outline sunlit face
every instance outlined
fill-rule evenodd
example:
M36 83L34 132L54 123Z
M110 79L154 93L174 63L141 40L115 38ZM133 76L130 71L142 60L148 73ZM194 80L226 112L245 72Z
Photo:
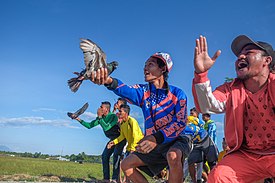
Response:
M124 101L118 100L116 104L118 107L124 103L122 102Z
M128 115L124 108L120 108L122 109L119 109L118 114L119 119L123 119L121 120L126 121L128 117Z
M252 45L252 44L244 47L238 57L238 59L235 63L235 68L237 76L240 79L246 80L250 78L260 76L262 73L264 67L267 66L266 64L265 57L267 56L263 56L264 52L264 51L259 49L256 45Z
M190 115L198 118L198 113L194 111L190 111Z
M109 111L108 110L107 106L103 104L100 106L101 111L102 109L103 114L106 114L104 115L108 114Z
M161 78L159 77L163 76L163 69L160 68L157 63L157 58L151 57L145 62L144 71L144 75L146 83L147 82L151 82L155 80Z

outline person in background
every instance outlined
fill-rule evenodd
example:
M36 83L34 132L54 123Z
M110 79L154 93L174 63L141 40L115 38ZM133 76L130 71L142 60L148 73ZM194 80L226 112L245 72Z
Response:
M124 158L125 158L131 153L135 151L135 148L140 140L143 138L143 134L140 128L138 123L133 117L129 116L130 110L130 106L126 104L121 104L119 108L118 114L120 125L120 136L113 140L108 143L107 148L109 148L109 149L113 146L119 143L125 139L126 139L127 143L126 152ZM128 180L126 178L124 182L131 182Z
M211 115L208 113L204 113L202 116L203 121L205 122L204 127L204 128L208 133L208 135L212 138L213 142L217 145L217 128L214 120L211 119Z
M233 81L222 84L212 91L210 81L207 76L209 71L222 51L218 50L212 58L208 55L208 47L206 37L201 36L196 41L194 60L195 76L193 80L193 95L196 107L201 113L225 113L225 139L230 149L224 157L210 173L208 177L209 182L213 183L226 182L241 182L248 183L275 176L275 130L274 126L275 116L275 54L272 46L268 43L260 41L255 41L245 35L239 35L232 41L231 48L236 57L235 66L237 77Z
M198 132L193 141L194 146L188 158L189 172L192 179L193 183L202 182L202 178L196 176L196 168L195 163L200 164L201 164L200 170L202 171L202 166L205 160L207 160L209 165L210 169L213 169L217 162L218 156L218 149L214 142L213 141L209 136L207 132L204 128L204 124L205 123L198 119L198 113L195 107L190 110L190 116L188 116L188 120L189 124L187 125L193 124L198 128ZM207 179L207 177L204 178Z
M140 128L138 123L133 117L129 116L130 110L130 109L129 105L121 104L119 110L118 115L121 120L120 129L120 136L113 140L108 143L107 148L109 148L109 149L113 146L126 139L128 144L126 148L126 157L131 153L135 151L136 146L137 146L139 141L144 137L142 132Z
M114 104L113 111L112 112L116 114L119 110L119 109L122 104L125 105L127 104L127 100L123 98L120 97L116 100L118 101Z
M106 101L103 101L97 111L97 115L96 119L90 122L87 122L83 120L78 117L74 119L80 122L80 124L89 129L90 129L98 125L100 125L102 128L106 137L110 139L110 141L114 140L115 138L119 137L120 133L117 116L113 113L110 112L110 108L111 106L110 102ZM119 166L120 162L120 158L119 158L121 155L126 142L125 141L121 141L121 142L109 149L108 150L107 145L106 145L104 150L102 154L103 176L104 178L103 182L112 182L114 183L118 182L119 176L119 172L120 168ZM110 158L113 153L113 171L112 180L110 181L110 168L109 161L110 163Z
M215 144L217 147L217 127L215 121L211 119L211 114L207 113L203 113L205 114L202 114L202 118L205 123L204 125L204 129L208 132L208 134ZM210 173L210 167L208 166L208 162L206 161L204 161L203 166L203 177L205 177L204 179L207 181L208 174Z
M121 97L125 98L131 103L141 107L144 116L145 124L145 137L139 142L135 152L132 153L122 161L121 165L123 170L126 175L132 182L143 183L149 182L140 171L141 170L152 176L158 175L163 169L169 165L170 173L168 182L178 183L182 183L183 175L182 167L183 165L183 160L189 155L192 144L192 129L186 130L187 108L187 98L184 92L179 88L168 84L167 79L173 63L169 53L158 52L149 57L145 64L143 72L146 84L137 84L133 86L128 86L118 79L113 78L109 76L106 68L102 68L92 74L91 81L96 84L103 84L110 90Z
M193 177L193 181L195 179L194 176L196 176L196 178L197 182L201 182L202 177L203 173L202 171L203 169L203 162L197 163L195 163L189 166L188 163L188 159L186 158L184 162L184 170L183 168L184 176L183 181L185 181L186 177L187 177L189 172L189 167L191 170L190 176ZM190 116L188 116L188 123L190 124L192 123L197 127L198 131L198 136L197 134L195 138L198 140L195 140L197 143L199 138L200 139L204 138L206 135L205 130L203 130L204 123L203 121L199 119L199 114L196 109L195 107L194 107L190 109Z
M222 145L223 151L220 152L218 157L218 161L219 163L222 159L230 149L229 148L229 147L226 142L225 139L226 138L223 138Z

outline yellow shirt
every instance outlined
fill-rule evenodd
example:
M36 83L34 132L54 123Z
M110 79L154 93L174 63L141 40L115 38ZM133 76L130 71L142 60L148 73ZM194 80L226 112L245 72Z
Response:
M133 118L129 116L128 117L127 121L123 121L121 124L120 129L120 136L113 140L114 144L117 144L126 138L128 145L126 149L128 151L135 151L135 146L136 148L137 144L144 136L141 130L137 121Z

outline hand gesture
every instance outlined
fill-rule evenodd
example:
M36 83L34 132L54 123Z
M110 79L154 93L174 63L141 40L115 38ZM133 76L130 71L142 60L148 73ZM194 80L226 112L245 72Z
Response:
M97 111L97 115L100 119L102 117L104 113L102 108L99 107Z
M155 137L152 135L147 135L149 136L145 136L138 144L136 148L137 152L141 153L146 154L152 151L157 145Z
M216 51L216 52L212 58L209 57L208 53L208 49L207 44L206 37L200 36L200 38L198 39L196 39L196 45L194 53L194 62L195 72L199 74L205 72L209 70L215 62L218 57L221 53L221 51L220 50Z
M118 103L115 103L114 105L113 112L114 112L119 109L119 107Z
M110 141L107 145L108 150L109 149L114 145L115 145L113 141Z
M90 80L94 83L99 85L108 84L112 83L113 80L112 79L109 75L108 77L108 73L107 68L101 68L96 71L94 71L92 72Z

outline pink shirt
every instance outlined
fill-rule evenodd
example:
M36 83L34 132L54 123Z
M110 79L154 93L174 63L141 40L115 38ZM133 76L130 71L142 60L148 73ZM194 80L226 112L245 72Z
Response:
M246 90L245 110L244 115L244 141L242 146L246 151L255 153L256 154L267 154L275 151L275 127L274 114L272 108L267 106L273 106L267 89L267 83L262 89L257 92L253 94L250 91Z

